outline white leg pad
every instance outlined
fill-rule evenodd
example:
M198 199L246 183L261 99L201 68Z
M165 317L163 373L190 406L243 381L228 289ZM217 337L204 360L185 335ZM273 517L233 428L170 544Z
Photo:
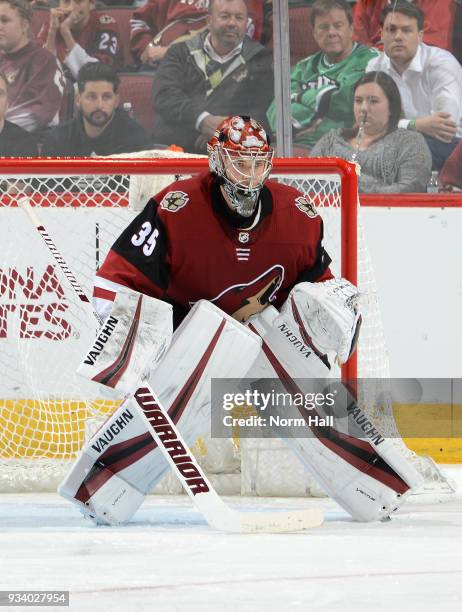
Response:
M158 395L160 401L178 427L187 444L192 446L200 434L210 430L210 382L212 378L241 378L261 350L261 341L259 337L209 302L202 301L195 305L174 335L170 347L160 363L150 377L149 382ZM138 415L139 408L133 398L129 397L87 444L70 473L58 490L63 496L80 505L85 514L89 514L88 509L102 522L126 522L168 470L168 465L146 428L143 420ZM128 495L133 495L133 502L128 501Z
M347 427L341 431L335 427L314 429L311 437L297 438L290 433L290 429L284 429L284 440L321 485L323 489L357 520L364 521L378 520L387 516L399 506L409 491L420 486L423 480L411 463L401 456L390 441L383 438L377 430L368 429L368 437L355 437L347 432L358 431L358 422L365 426L366 421L373 427L359 407L352 406L348 412ZM256 378L279 378L285 392L295 391L304 392L302 379L326 378L330 369L306 343L298 322L291 318L287 308L282 315L270 306L262 314L251 318L248 323L250 328L263 337L263 355L254 364L247 377ZM303 415L296 406L277 408L281 416L300 419Z

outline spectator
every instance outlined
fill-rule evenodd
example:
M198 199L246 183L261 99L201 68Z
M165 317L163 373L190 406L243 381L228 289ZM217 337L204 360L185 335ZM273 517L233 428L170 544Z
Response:
M453 51L453 44L452 39L456 6L456 0L414 0L414 4L424 13L425 18L423 30L423 41L427 44ZM372 2L368 0L358 0L353 11L353 21L355 37L358 41L371 46L377 46L381 41L381 13L386 6L393 5L396 0L376 0Z
M432 154L434 169L439 170L457 144L457 136L462 135L462 68L453 55L445 50L422 43L424 15L417 6L404 0L397 0L396 4L386 7L382 14L384 52L368 64L367 70L383 70L395 80L401 93L405 119L400 121L400 127L417 130L424 134Z
M208 11L208 0L196 0L186 3L179 0L148 0L145 4L134 11L131 22L131 32L130 41L132 54L136 61L145 65L156 65L164 57L169 45L179 39L193 35L199 30L205 29Z
M37 146L32 135L18 126L4 119L8 106L8 82L4 73L0 72L0 157L29 157L38 155Z
M65 83L63 75L56 58L47 50L42 48L38 42L31 40L31 26L32 10L28 0L0 0L0 71L5 72L9 85L9 108L5 118L30 132L39 130L57 122Z
M349 129L335 129L324 136L312 149L311 156L338 157L356 161L360 164L359 189L363 193L424 192L431 174L431 156L423 136L416 132L398 128L398 123L401 116L401 100L398 88L392 78L382 72L371 72L364 75L354 87L354 109L355 125Z
M152 0L148 0L145 4L134 11L131 23L131 51L136 61L144 65L144 67L157 66L159 61L165 56L167 49L172 43L183 41L206 29L209 10L210 0ZM248 18L247 27L247 32L249 36L259 40L262 34L263 22L263 0L250 0L246 2L252 7L252 19Z
M122 43L115 20L109 13L95 12L95 0L59 0L58 8L51 8L49 25L44 27L39 34L39 39L46 47L52 53L67 67L74 80L81 67L89 61L101 61L117 68L123 66L122 51Z
M212 0L207 18L208 30L186 41L171 45L161 63L154 82L154 106L157 114L154 131L154 142L181 145L186 151L206 153L206 144L225 117L239 114L250 115L260 121L264 119L266 110L272 97L273 85L272 58L262 45L246 36L247 8L245 0Z
M446 161L439 176L439 182L445 191L462 191L462 141L460 141L452 153Z
M76 104L79 110L78 115L73 119L52 130L43 144L42 156L76 156L107 155L119 153L126 153L150 148L151 140L142 127L122 110L118 109L119 98L118 94L119 78L113 68L100 62L89 62L83 66L79 72L77 80L78 92L76 96Z
M326 133L332 128L349 126L353 124L352 101L353 85L364 72L369 61L376 56L377 52L353 41L352 15L350 6L346 0L317 0L313 5L310 18L313 29L313 35L321 50L317 53L297 63L291 73L291 98L292 120L294 131L294 144L309 149ZM271 128L276 129L277 108L274 101L268 111L268 116Z

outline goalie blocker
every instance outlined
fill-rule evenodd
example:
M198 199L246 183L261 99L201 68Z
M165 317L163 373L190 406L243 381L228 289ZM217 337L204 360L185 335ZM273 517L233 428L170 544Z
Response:
M263 349L250 372L246 372L258 353L250 351L246 356L236 339L240 325L234 322L227 336L211 348L210 335L211 311L218 309L205 302L193 309L175 334L173 344L150 377L150 382L174 422L178 424L188 444L193 444L198 436L210 427L209 381L211 377L223 378L248 376L280 378L286 390L293 393L301 391L294 382L295 378L324 377L329 373L329 356L335 355L341 360L347 359L354 345L360 320L355 304L356 289L346 281L333 280L318 284L304 283L296 286L279 313L272 306L248 321L249 328L263 338ZM134 406L137 397L128 399L90 441L60 490L63 495L81 504L86 512L108 522L122 522L128 520L165 472L167 466L142 420L137 418ZM421 485L421 477L384 439L379 448L368 441L341 433L332 428L328 437L321 438L314 429L314 438L286 439L287 443L330 495L357 520L370 521L385 517L398 507L411 487ZM309 350L301 353L287 334L288 328Z

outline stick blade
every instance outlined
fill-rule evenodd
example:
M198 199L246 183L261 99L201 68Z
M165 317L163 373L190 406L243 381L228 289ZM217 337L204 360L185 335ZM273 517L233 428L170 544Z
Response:
M321 508L306 509L281 512L242 513L241 516L241 531L247 533L286 533L303 531L320 526L324 520L324 514Z

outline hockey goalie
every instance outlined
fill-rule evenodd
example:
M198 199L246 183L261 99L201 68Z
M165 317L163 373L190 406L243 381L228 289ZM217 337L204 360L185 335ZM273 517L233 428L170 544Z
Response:
M194 178L175 182L150 199L142 212L135 218L114 243L95 279L94 300L98 312L105 322L96 341L82 365L81 373L100 383L126 390L129 396L86 445L59 492L82 508L83 512L97 521L116 524L128 521L169 467L139 412L144 397L137 387L145 378L189 446L210 426L210 383L212 379L277 378L288 392L297 391L297 379L328 378L333 362L344 363L354 351L361 323L357 289L344 279L334 279L329 267L331 259L323 247L323 222L315 209L298 190L269 179L274 153L262 125L247 116L233 116L221 123L208 145L210 171ZM414 467L383 436L380 443L330 428L324 436L286 437L287 444L330 496L356 520L371 521L388 517L423 480ZM307 349L302 355L286 332L287 328ZM146 311L140 313L138 293L145 295ZM172 452L180 471L182 459ZM354 412L356 422L361 409L357 405ZM140 321L150 329L145 334Z

